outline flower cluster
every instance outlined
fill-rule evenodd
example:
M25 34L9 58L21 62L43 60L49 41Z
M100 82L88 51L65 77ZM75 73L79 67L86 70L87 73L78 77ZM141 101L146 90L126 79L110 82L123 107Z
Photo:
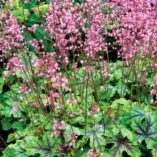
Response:
M8 75L8 76L14 73L14 72L22 67L21 63L18 57L16 57L18 56L14 57L10 59L9 59L6 69L7 69L9 74Z
M88 157L96 157L101 156L92 149L88 151Z
M86 15L86 23L88 26L86 29L85 27L86 37L84 48L84 51L89 55L92 57L94 57L97 52L102 51L107 51L107 46L102 35L106 33L105 31L106 28L104 27L106 22L107 22L105 14L102 13L102 11L105 6L102 2L103 1L92 0L88 0L84 5L84 11Z
M81 48L82 45L80 28L83 26L83 21L82 17L81 6L78 5L74 6L73 5L71 1L71 0L62 1L60 0L54 0L56 1L52 1L52 7L50 7L49 15L47 17L47 26L51 37L54 42L54 47L59 51L60 55L60 57L67 57L67 50L71 50L74 51L77 49ZM65 60L68 64L68 60L65 59Z
M64 121L58 122L58 120L54 120L53 123L53 129L52 136L60 135L60 131L64 129L65 129L66 125Z
M51 78L60 70L58 66L58 64L55 59L55 53L44 53L39 56L41 57L38 57L34 58L32 62L33 66L34 68L35 66L35 74L39 76L38 77L46 76L50 78Z
M141 0L137 1L123 0L116 0L113 2L115 7L114 11L114 15L116 11L117 17L116 15L115 20L117 23L113 29L113 33L116 38L116 44L121 45L120 53L121 51L123 57L128 63L132 57L134 57L137 52L147 53L148 54L152 57L154 57L156 52L157 52L157 37L156 39L157 33L157 11L156 13L157 2L156 0L152 1L153 0Z
M52 5L50 8L49 14L47 17L47 27L50 33L51 38L54 42L53 46L61 53L61 57L67 57L67 51L74 52L79 52L84 51L88 56L93 57L95 56L97 52L103 51L107 51L107 45L104 41L104 37L103 36L107 33L106 30L105 26L108 21L106 16L102 13L102 9L106 6L101 2L103 1L98 1L94 0L94 1L89 0L83 5L79 5L81 4L74 5L71 0L62 1L60 0L55 0L57 1L52 1ZM68 60L66 60L67 62L68 64Z
M2 28L0 31L0 48L1 56L0 54L1 60L4 56L6 57L11 55L10 51L14 51L12 52L17 53L17 50L22 47L22 42L24 38L22 34L21 28L20 27L16 18L4 11L3 11L1 16L0 19L0 25Z

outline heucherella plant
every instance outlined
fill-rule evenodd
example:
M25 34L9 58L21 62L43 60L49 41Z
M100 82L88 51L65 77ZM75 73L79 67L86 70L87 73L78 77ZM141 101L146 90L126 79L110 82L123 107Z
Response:
M156 137L157 139L156 106L157 102L156 97L157 75L156 66L155 62L157 41L156 37L157 29L157 13L155 9L157 2L148 0L139 2L118 0L113 1L91 0L80 1L64 0L41 1L37 0L27 1L9 0L3 7L0 16L0 56L4 64L1 70L0 89L1 94L0 99L0 115L2 130L9 133L8 137L3 139L0 134L0 139L6 147L3 151L3 157L21 156L28 157L34 156L47 157L65 156L98 157L117 157L130 156L134 157L147 156L155 156L157 146Z

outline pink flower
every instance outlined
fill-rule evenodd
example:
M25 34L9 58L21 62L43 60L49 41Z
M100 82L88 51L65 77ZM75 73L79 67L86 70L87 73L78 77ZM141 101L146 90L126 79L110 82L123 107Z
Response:
M48 73L51 75L49 76L53 76L57 71L58 69L58 64L52 61L49 63L48 69Z
M42 68L44 65L44 60L43 59L35 58L33 61L34 66L38 68Z
M104 76L104 79L107 80L110 76L109 71L108 73L109 69L109 65L106 63L108 62L104 62L104 70L102 72Z
M31 45L35 48L36 52L39 52L41 48L39 45L39 42L35 39L34 39L28 43L32 44Z
M72 142L75 142L77 138L77 136L73 133L70 135Z
M13 113L18 111L18 107L16 103L12 108L11 111Z
M96 102L94 101L92 104L92 112L97 112L97 108L98 110Z
M40 106L38 102L34 102L34 104L33 105L37 108L41 107Z
M59 98L60 97L58 93L51 91L50 92L50 100L54 106L55 102L55 98Z
M88 151L88 157L98 157L98 154L96 152L95 153L93 149L92 149Z
M20 88L20 93L23 94L27 93L28 92L28 88L26 84L22 84Z
M7 70L12 70L17 69L21 67L21 63L18 57L13 57L13 58L9 60L7 66Z
M154 77L155 84L157 85L157 73Z
M67 83L68 85L68 81L67 78L63 77L64 78L60 77L58 81L60 85L60 87L61 87L66 90L68 90Z
M66 127L66 125L64 121L59 122L58 120L54 120L53 123L53 127L52 125L53 130L59 131L65 129Z
M34 32L36 31L36 26L37 28L38 24L34 24L33 26L28 28L29 31Z
M155 95L156 95L156 90L151 90L150 93L152 96Z
M78 70L77 69L78 64L76 62L73 66L74 71Z
M74 118L76 116L76 112L75 114L74 112L70 114L70 118Z
M156 104L155 103L153 99L150 101L151 106L152 105Z

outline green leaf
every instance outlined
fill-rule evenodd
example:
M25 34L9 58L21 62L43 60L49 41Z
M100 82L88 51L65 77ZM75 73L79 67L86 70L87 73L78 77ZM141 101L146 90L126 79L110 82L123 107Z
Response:
M91 136L90 137L90 143L89 144L91 149L95 149L101 152L102 152L102 148L104 148L106 144L106 141L104 137L100 135L94 134Z
M85 121L85 118L83 117L77 117L73 118L73 120L69 123L73 124L77 124L78 122L81 126L81 123L83 125Z
M121 116L123 119L124 114L125 116L126 111L131 109L131 101L129 100L124 99L126 98L121 98L119 99L118 99L112 102L112 105L111 103L112 110L117 116Z
M115 107L119 104L123 105L128 106L130 105L130 101L125 99L126 98L122 98L118 99L114 101L113 100L112 107L116 106Z
M156 147L152 149L152 153L153 157L157 157L157 145Z
M7 143L11 142L15 140L16 140L16 134L14 133L10 133L12 134L9 134L7 141Z
M119 70L116 66L116 71L115 69L112 75L111 80L116 81L120 80L122 77L122 71L120 67Z
M23 145L22 141L23 142L22 140L18 140L15 144L10 144L3 152L3 157L14 157L12 156L21 157L28 157L30 156L26 155L26 150L23 148L22 143Z
M65 132L67 135L71 135L73 132L75 135L79 135L79 136L84 134L84 130L77 127L72 127L74 126L67 125L65 131Z
M124 127L122 127L120 131L121 131L123 137L127 137L130 141L134 141L135 140L135 136L134 135L131 131Z
M11 106L9 106L5 104L4 105L0 104L0 115L4 115L6 117L11 117Z
M6 131L9 131L7 130L11 129L11 123L9 119L6 118L1 120L2 129Z
M24 9L21 7L17 9L14 9L13 14L15 16L19 19L20 19L21 23L22 22L27 19L27 16L26 15L28 14L28 10L26 9L22 10ZM24 11L24 16L23 14Z
M121 94L124 96L128 94L130 94L130 90L128 89L127 85L120 80L120 82L119 80L116 86L115 87L117 92L121 97Z
M145 141L148 149L153 149L157 147L157 141L152 139L146 139L146 141Z
M100 91L99 98L100 96L100 100L107 100L108 101L112 98L113 98L116 93L116 88L114 86L110 85L108 85L107 88L107 90L104 90Z
M75 153L75 156L78 157L87 157L88 149L89 148L83 148L83 150L81 150L77 153Z
M19 121L15 122L14 122L11 127L14 129L20 130L24 128L25 126L23 122L17 122Z
M83 136L77 143L77 148L81 148L85 146L84 145L88 142L89 138L88 136Z

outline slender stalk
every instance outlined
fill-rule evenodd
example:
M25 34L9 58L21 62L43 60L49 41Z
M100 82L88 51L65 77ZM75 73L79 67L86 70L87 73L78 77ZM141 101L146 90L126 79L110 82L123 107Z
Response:
M88 101L88 83L89 79L88 81L89 77L89 73L88 72L88 76L86 84L86 89L85 102L85 136L87 132L87 116L88 112L87 114L88 104L86 103L88 103L87 99Z

